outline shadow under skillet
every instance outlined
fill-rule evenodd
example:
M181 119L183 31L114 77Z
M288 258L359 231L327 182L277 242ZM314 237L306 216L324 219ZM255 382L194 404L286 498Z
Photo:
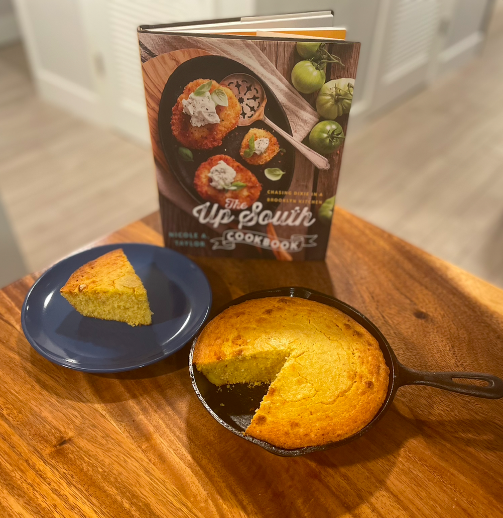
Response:
M273 455L260 447L227 431L214 420L194 397L186 414L186 429L190 454L207 479L199 479L209 494L217 488L212 484L215 478L225 478L225 487L233 488L227 492L219 490L218 495L231 503L240 489L252 507L246 509L250 516L304 516L308 507L312 516L335 516L345 515L365 503L386 486L386 482L400 460L399 452L409 440L421 436L433 446L440 449L448 443L451 448L461 450L471 448L498 452L503 450L503 439L498 422L485 422L487 432L481 436L470 434L470 429L477 429L481 420L459 419L437 421L419 420L403 415L394 402L381 421L359 439L328 450L315 452L299 457L282 457ZM330 492L330 499L313 499L313 494ZM287 500L281 487L289 487L288 493L296 496Z
M219 496L231 504L236 499L246 498L251 507L246 509L249 516L306 516L305 511L309 507L312 516L338 516L346 513L369 499L384 486L399 457L397 453L405 442L415 433L412 427L396 429L398 420L389 411L385 419L366 435L355 441L330 450L317 452L298 457L282 457L271 454L262 448L227 431L210 416L196 398L191 398L186 416L186 429L189 453L205 477L198 479L209 495L218 490ZM353 493L350 497L344 489L350 476L354 480ZM360 477L363 463L373 476ZM313 500L313 494L324 495L331 494L330 500L321 498ZM214 483L220 479L225 480L225 489ZM284 487L288 487L288 494L296 497L285 498ZM387 440L386 436L393 432L393 440ZM337 507L345 510L336 513Z

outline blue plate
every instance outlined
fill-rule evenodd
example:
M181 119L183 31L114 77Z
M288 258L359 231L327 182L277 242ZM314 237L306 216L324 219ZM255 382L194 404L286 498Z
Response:
M212 296L209 282L199 267L186 257L169 249L143 244L115 244L98 247L84 251L61 261L44 273L29 291L22 309L21 320L24 333L34 349L47 359L62 366L86 372L103 373L127 371L157 362L176 352L192 339L207 318L211 306ZM147 289L150 306L153 313L151 326L132 327L125 323L101 320L82 316L58 293L73 272L83 265L110 251L121 247Z

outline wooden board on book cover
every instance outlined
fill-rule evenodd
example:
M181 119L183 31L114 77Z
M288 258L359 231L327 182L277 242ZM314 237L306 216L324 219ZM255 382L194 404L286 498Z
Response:
M337 54L345 64L345 67L332 63L327 66L327 81L334 79L345 78L349 78L356 79L357 70L360 48L360 43L352 47L347 46L343 47L338 47ZM323 171L318 171L315 182L313 185L313 192L317 192L320 198L325 199L329 196L325 194L336 192L341 171L342 159L344 148L344 142L341 147L333 154L328 157L335 174L327 174ZM343 115L336 120L342 127L345 135L347 134L348 128L349 115ZM310 259L320 259L318 249L308 249L306 257ZM321 240L324 233L319 233L319 247L326 245ZM317 217L321 205L317 205L314 211ZM343 170L342 174L351 175L351 170ZM331 52L335 52L333 43L328 49ZM318 222L316 226L318 228L324 223ZM329 234L324 238L328 240ZM313 96L318 97L316 92Z
M0 291L0 495L1 518L104 518L225 517L258 518L270 517L311 518L329 517L494 518L503 516L503 400L481 400L420 386L400 388L390 410L368 434L341 447L296 458L279 458L229 432L213 419L194 394L188 371L188 346L160 363L131 372L102 375L87 374L56 366L34 352L21 331L20 315L23 300L37 276L32 274ZM489 372L503 378L503 291L337 208L326 262L289 262L208 258L194 258L210 280L214 298L213 312L232 299L251 291L289 285L302 285L338 297L367 315L387 337L401 362L415 369ZM116 232L95 244L137 242L162 245L159 216L155 214Z
M344 144L337 152L329 157L331 167L330 171L320 171L300 153L296 150L296 172L291 186L290 191L318 193L322 199L326 199L328 193L336 193ZM350 43L340 44L332 43L327 46L328 51L337 55L346 66L329 63L326 70L326 81L343 77L356 79L360 47L360 43ZM288 80L290 80L291 71L296 63L302 60L291 43L283 41L274 42L268 41L255 41L253 42L275 66L280 73ZM318 247L304 249L300 252L295 254L296 259L323 259L322 249L326 243L321 242L322 231L318 235ZM317 223L314 228L299 227L294 230L295 234L302 235L316 233L316 229L322 228L323 223ZM294 202L283 201L277 209L283 211L289 211L298 205ZM277 227L275 231L279 237L287 237L292 231L291 227ZM348 124L348 116L344 116L338 120L346 135ZM314 106L318 92L302 96ZM284 252L276 258L282 260L290 260L293 258ZM311 205L313 212L316 216L321 205ZM314 197L310 195L302 197L306 200L312 201Z

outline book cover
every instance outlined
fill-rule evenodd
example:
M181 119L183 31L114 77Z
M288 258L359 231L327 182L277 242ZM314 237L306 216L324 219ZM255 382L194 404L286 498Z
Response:
M312 39L300 41L274 36L247 37L232 35L209 35L175 34L139 29L138 33L151 137L156 169L163 233L166 246L185 254L192 255L289 260L324 260L329 237L338 180L357 68L360 44L338 40L317 41Z

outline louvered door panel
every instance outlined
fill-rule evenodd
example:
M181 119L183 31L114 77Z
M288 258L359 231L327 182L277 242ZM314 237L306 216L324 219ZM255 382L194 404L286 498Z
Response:
M381 109L385 105L427 82L429 68L433 58L435 42L437 36L441 10L441 0L391 0L387 18L385 36L383 40L383 51L381 56L374 95L374 109Z
M148 140L145 100L140 64L138 44L136 29L139 25L148 24L171 23L193 20L210 19L215 16L215 0L186 0L182 1L164 0L107 0L103 4L107 20L109 48L107 52L107 64L110 95L109 100L114 124L118 129L142 140Z

